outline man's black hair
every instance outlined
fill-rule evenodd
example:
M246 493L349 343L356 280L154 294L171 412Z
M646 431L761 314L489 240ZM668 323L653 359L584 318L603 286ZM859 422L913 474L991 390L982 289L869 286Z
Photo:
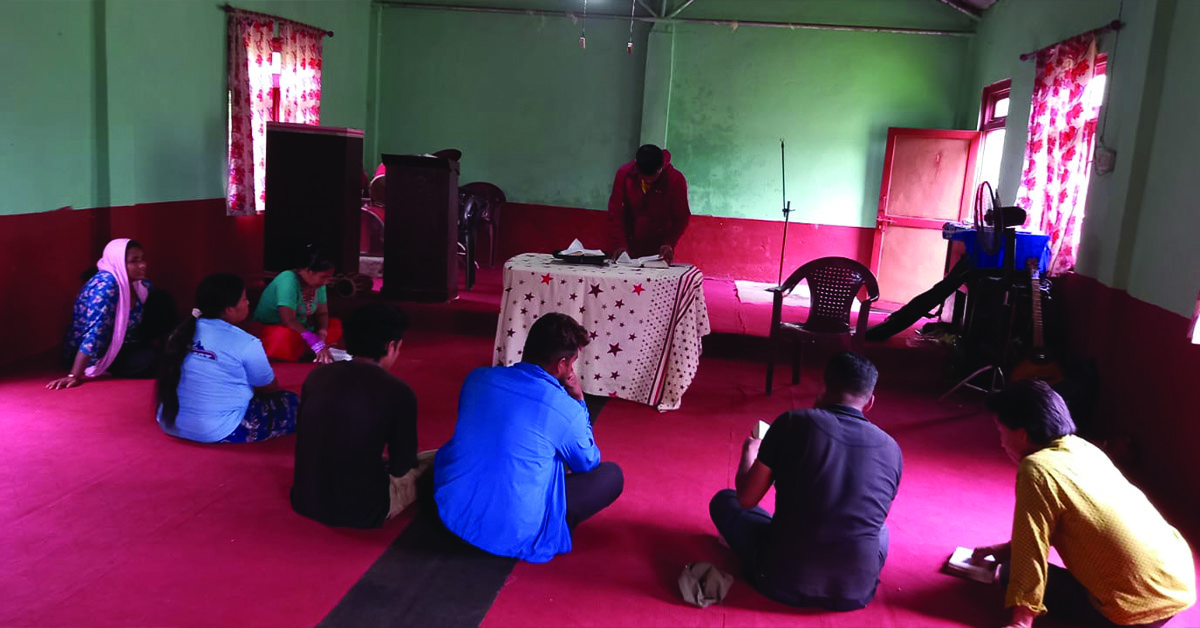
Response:
M986 400L986 408L994 414L999 422L1010 430L1024 429L1031 443L1042 447L1054 440L1076 432L1076 426L1062 397L1047 384L1040 380L1031 379L1015 382Z
M549 313L538 319L531 327L524 346L522 356L523 361L543 366L550 366L565 358L570 358L580 349L588 345L590 341L589 335L582 325L570 316L560 313Z
M874 364L861 355L846 350L833 355L825 367L824 376L825 387L828 392L846 394L856 397L868 397L872 395L878 379L878 371Z
M663 168L664 162L664 157L662 149L655 145L651 144L647 144L640 147L636 154L635 160L638 171L642 174L647 176L651 176L657 173Z
M343 332L347 352L353 356L378 360L386 355L389 343L401 340L409 324L407 316L401 309L389 303L377 302L356 308L344 321Z

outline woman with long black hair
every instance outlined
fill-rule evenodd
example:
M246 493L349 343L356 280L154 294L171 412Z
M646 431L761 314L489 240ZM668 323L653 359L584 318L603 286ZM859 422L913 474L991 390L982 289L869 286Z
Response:
M202 280L196 291L196 309L181 323L168 340L157 388L159 425L169 435L200 442L253 442L293 433L300 399L295 393L280 389L260 340L236 326L250 314L243 279L232 274L213 274Z

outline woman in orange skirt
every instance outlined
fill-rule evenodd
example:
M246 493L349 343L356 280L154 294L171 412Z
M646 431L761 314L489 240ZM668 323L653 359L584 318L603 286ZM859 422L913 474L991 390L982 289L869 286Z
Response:
M309 247L306 258L298 269L281 272L265 289L254 313L254 321L259 324L256 331L269 358L273 360L295 362L309 354L315 356L314 361L320 364L333 362L330 348L341 339L342 329L340 321L329 317L327 302L326 285L334 275L334 264L313 247Z

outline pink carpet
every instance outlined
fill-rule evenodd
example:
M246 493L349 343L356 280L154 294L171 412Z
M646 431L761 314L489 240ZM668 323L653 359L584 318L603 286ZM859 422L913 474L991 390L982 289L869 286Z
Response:
M204 446L173 439L162 434L153 422L151 382L98 380L76 389L52 392L42 389L51 371L0 380L0 428L5 435L5 455L0 460L0 592L0 626L307 626L319 621L402 530L404 521L393 521L380 531L333 530L293 514L288 503L294 442L292 437L243 446ZM452 434L457 387L480 355L480 341L461 342L454 338L414 334L406 341L407 359L396 371L417 389L421 406L420 447L434 448ZM276 365L278 379L286 387L297 391L312 365Z
M53 372L41 370L0 380L0 426L6 446L0 469L0 626L312 626L328 612L400 532L407 519L367 533L329 529L292 514L288 504L293 438L254 445L203 446L170 439L153 423L149 382L104 381L57 393L41 389ZM627 490L614 506L578 528L575 551L544 565L518 564L483 623L488 626L1002 626L1001 591L937 573L953 547L1004 541L1010 526L1014 466L1005 458L990 420L977 413L979 399L966 392L947 405L934 401L942 389L928 359L902 347L877 352L883 374L872 419L898 439L905 456L904 477L890 519L892 546L875 603L848 615L799 611L767 601L739 580L724 604L701 610L683 604L675 583L685 563L707 560L736 573L733 556L716 542L706 507L713 492L731 485L741 441L755 420L812 403L816 370L810 366L800 387L787 387L782 373L773 398L762 395L762 363L707 354L680 411L664 413L623 401L609 402L598 419L596 435L604 456L624 466ZM437 310L420 306L396 372L418 392L420 447L436 447L452 433L458 388L467 371L490 360L492 338L477 322L469 334L451 334L426 324ZM297 391L311 365L281 365L276 371L284 386ZM1192 608L1169 625L1200 626L1200 612ZM466 306L464 323L487 315L485 306Z

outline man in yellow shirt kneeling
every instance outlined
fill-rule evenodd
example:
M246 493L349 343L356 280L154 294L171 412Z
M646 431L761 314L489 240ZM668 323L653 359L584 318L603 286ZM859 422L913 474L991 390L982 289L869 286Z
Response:
M1019 466L1016 481L1016 499L1011 542L975 549L976 560L993 555L1007 575L1006 607L1013 609L1010 627L1031 627L1034 618L1044 613L1089 626L1162 626L1178 613L1196 603L1195 571L1189 546L1176 529L1167 523L1142 492L1128 481L1101 450L1075 434L1076 428L1063 399L1044 382L1024 379L988 399L1004 449ZM1058 550L1066 570L1047 563L1051 546Z

